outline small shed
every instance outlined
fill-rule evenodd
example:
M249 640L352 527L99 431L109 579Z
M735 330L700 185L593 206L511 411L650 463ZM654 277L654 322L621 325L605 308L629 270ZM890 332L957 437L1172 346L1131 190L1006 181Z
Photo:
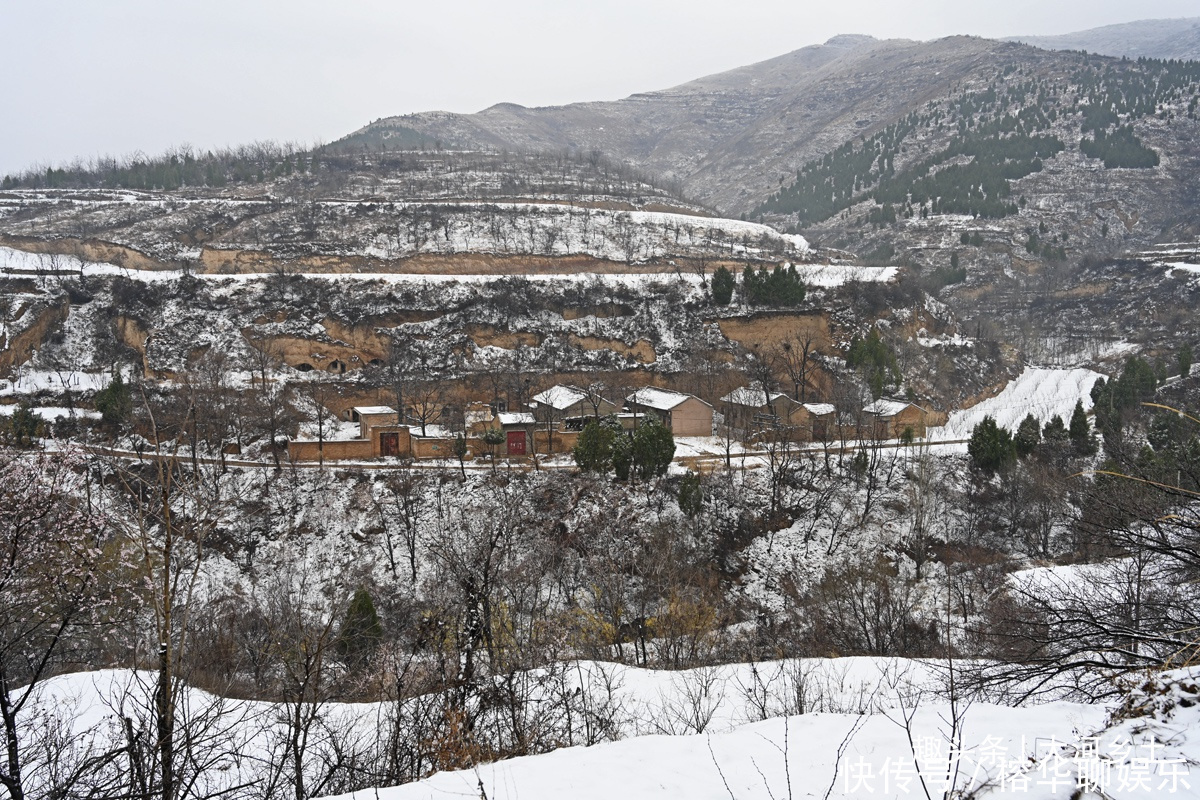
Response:
M713 407L708 403L692 395L654 387L645 387L634 392L625 399L630 412L656 416L676 436L711 436L713 428Z
M484 403L473 403L464 410L464 427L468 436L479 437L487 430L498 426L496 415L491 407Z
M502 412L497 415L497 421L505 436L505 440L500 450L501 454L509 456L522 456L531 453L533 441L533 433L536 422L533 413L523 412Z
M365 432L368 428L384 425L395 425L399 423L399 416L397 410L389 406L355 406L350 409L348 414L350 421L359 422L365 438Z

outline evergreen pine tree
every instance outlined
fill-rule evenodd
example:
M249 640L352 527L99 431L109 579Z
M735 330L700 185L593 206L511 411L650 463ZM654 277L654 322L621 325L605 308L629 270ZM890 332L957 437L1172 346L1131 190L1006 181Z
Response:
M575 462L579 469L586 472L607 473L612 466L613 454L613 446L617 433L593 419L588 422L581 433L572 452Z
M630 477L632 465L632 437L621 433L613 440L611 459L616 478L622 481L627 481Z
M664 475L674 456L676 447L672 433L668 428L650 416L634 433L632 440L631 455L634 471L640 479L647 479Z
M1014 439L1017 455L1025 458L1035 450L1040 440L1040 426L1038 421L1032 414L1028 414L1020 424Z
M729 305L731 301L736 282L733 273L724 266L719 266L714 272L711 283L713 300L715 304L723 306Z
M1069 437L1076 452L1082 455L1095 454L1097 447L1096 442L1091 430L1091 426L1088 420L1081 401L1077 401L1071 417L1068 431Z
M337 646L346 664L353 669L364 668L381 641L383 635L382 626L370 594L365 588L359 588L354 594L348 607L339 635Z
M968 443L968 452L975 468L989 475L1008 466L1015 459L1016 451L1011 434L1005 429L998 426L994 418L986 415L975 427Z
M1058 446L1065 445L1069 440L1069 434L1065 423L1059 415L1054 415L1045 425L1042 432L1043 440L1049 445Z

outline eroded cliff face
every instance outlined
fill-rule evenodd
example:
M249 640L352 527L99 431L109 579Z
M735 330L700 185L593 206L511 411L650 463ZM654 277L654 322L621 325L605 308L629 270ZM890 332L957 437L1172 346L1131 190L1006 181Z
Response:
M67 271L81 260L107 263L119 268L152 271L167 269L204 274L288 273L352 274L521 275L711 271L723 263L739 272L746 263L802 262L811 256L802 237L782 234L771 227L741 220L648 210L619 211L566 200L516 203L378 201L327 199L181 198L174 194L150 193L129 197L119 192L98 200L95 191L64 190L53 192L15 191L0 197L0 245L39 255L51 271ZM73 235L81 228L90 232L86 238Z
M336 379L349 397L367 396L401 379L443 380L482 396L506 381L534 385L557 379L622 387L664 382L712 401L755 377L756 364L771 364L785 381L784 353L809 347L806 383L809 399L832 400L835 388L859 380L841 361L852 338L879 327L899 351L914 347L904 379L932 408L956 407L960 397L980 392L1014 371L1016 359L958 341L960 327L947 308L928 310L915 319L908 306L916 299L906 278L869 288L854 283L828 288L811 287L803 309L767 310L739 305L713 306L696 275L667 274L546 280L476 276L461 280L390 276L386 278L288 275L224 277L187 275L144 281L119 275L87 276L88 303L71 306L67 297L79 279L58 277L44 287L47 321L23 334L33 344L8 357L36 369L63 363L110 368L114 360L132 362L147 379L178 381L204 363L218 363L231 374L256 374L264 363L281 365L286 380L306 381L319 374ZM924 347L910 342L917 328L948 343L935 364L923 361ZM921 374L928 367L955 376L941 383Z
M11 376L15 368L29 361L58 327L68 319L71 305L63 299L52 299L47 302L34 297L18 298L9 312L11 319L5 322L0 333L0 376Z
M63 237L56 234L41 237L37 236L0 234L0 245L18 250L43 256L42 263L44 271L70 272L77 261L108 263L132 269L151 271L172 269L175 265L148 255L134 248L95 238L83 239L69 236Z

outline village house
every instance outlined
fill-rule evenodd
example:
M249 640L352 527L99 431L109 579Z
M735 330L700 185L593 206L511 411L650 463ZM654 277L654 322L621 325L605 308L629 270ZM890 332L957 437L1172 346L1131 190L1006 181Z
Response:
M328 438L324 440L300 439L288 441L288 453L291 460L300 462L309 461L369 459L385 457L408 457L413 452L409 427L399 424L399 415L395 409L385 406L362 406L350 408L348 414L350 421L359 423L358 437L354 438Z
M764 390L761 384L756 383L740 387L720 398L722 412L725 418L725 424L745 432L770 428L789 427L793 424L791 418L795 410L799 409L800 405L782 392L771 392Z
M863 408L864 418L860 434L877 440L902 438L906 434L913 438L925 437L928 423L928 413L925 409L910 402L885 398L877 400Z
M530 408L537 422L531 444L533 451L549 454L569 452L574 446L582 429L589 419L614 413L618 410L616 405L597 394L571 385L555 385L531 398Z
M825 403L804 403L799 411L793 415L794 424L803 432L802 438L815 442L826 441L834 437L836 418L836 409L834 405Z
M676 436L712 436L714 408L708 403L692 395L654 387L645 387L634 392L626 398L627 409L636 416L654 416Z
M801 403L781 392L765 392L760 384L756 383L736 389L720 399L727 423L735 429L746 432L773 429L786 430L789 438L795 442L824 441L833 436L836 424L835 406L823 403Z
M596 392L592 392L570 385L555 385L532 397L530 407L539 421L548 421L561 422L564 430L581 430L587 418L600 417L615 413L619 410L615 404L605 399Z
M502 432L505 441L497 445L495 454L499 456L523 456L532 453L535 429L537 421L531 412L502 412L496 413L489 407L484 405L478 409L469 410L467 414L467 432L475 441L475 449L479 452L490 452L490 446L483 442L483 437L489 429L496 429Z

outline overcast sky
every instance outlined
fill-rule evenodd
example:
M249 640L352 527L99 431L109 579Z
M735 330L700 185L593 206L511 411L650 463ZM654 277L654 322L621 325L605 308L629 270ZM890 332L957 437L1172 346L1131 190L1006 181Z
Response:
M0 173L102 154L155 153L184 142L201 149L271 138L306 143L331 141L379 117L433 109L472 112L504 100L530 106L619 98L769 58L846 32L926 40L959 33L992 37L1057 34L1137 19L1185 17L1200 14L1196 0L1011 0L983 3L966 0L537 0L339 0L0 0Z

